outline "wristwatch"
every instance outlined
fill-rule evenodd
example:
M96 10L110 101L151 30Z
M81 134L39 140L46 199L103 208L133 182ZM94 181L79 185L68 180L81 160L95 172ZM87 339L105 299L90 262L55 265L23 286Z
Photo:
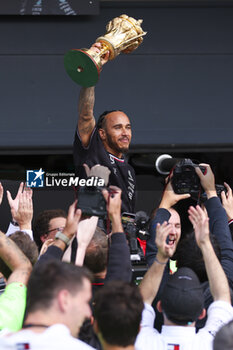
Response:
M60 231L58 231L55 236L55 239L59 239L64 242L68 247L71 241L67 236Z

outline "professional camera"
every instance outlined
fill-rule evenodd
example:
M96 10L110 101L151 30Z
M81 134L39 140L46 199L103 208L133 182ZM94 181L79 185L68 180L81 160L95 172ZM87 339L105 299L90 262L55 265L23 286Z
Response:
M206 167L193 163L191 159L183 159L178 162L174 168L173 173L172 179L171 181L174 192L178 194L182 194L189 193L193 199L197 200L200 199L203 203L207 199L207 195L203 190L201 186L200 179L195 170L198 166L204 175L206 172ZM226 188L222 185L216 185L215 187L218 196L220 197L222 191L226 192Z
M125 234L129 243L130 254L132 265L133 280L135 284L139 284L147 270L147 265L144 253L142 248L138 240L145 241L149 238L148 225L149 227L149 218L145 212L140 211L135 214L124 212L122 215L122 222Z
M194 164L191 159L184 159L179 162L176 165L173 171L172 182L172 186L174 190L175 193L179 194L190 193L192 197L193 196L197 196L199 194L201 187L200 180L195 170L195 168L199 167L203 173L204 174L206 170L206 168L197 164Z

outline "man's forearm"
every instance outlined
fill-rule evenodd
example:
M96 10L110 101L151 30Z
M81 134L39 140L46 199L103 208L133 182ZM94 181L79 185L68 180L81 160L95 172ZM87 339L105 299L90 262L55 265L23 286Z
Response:
M90 139L90 137L95 126L95 121L93 112L95 99L94 88L95 87L91 87L89 88L82 88L80 92L78 110L79 114L78 119L78 130L83 146L88 146Z
M130 257L130 252L127 240L125 234L122 232L116 232L111 236L108 257L107 272L105 281L117 280L121 280L127 282L131 282L132 278L132 269Z
M216 255L212 246L211 242L209 240L204 243L202 243L200 247L203 255L204 260L208 278L210 286L211 293L215 301L217 300L221 300L226 301L230 303L230 293L227 278L219 261Z
M142 295L144 302L149 304L151 305L159 289L160 284L163 276L164 270L168 260L168 258L164 258L159 251L156 256L156 258L154 262L145 275L140 285L140 291Z
M4 232L0 232L0 256L2 259L8 266L12 271L22 265L28 262L28 260L22 252L16 245L12 240L5 236Z
M95 92L94 87L91 87L87 88L82 88L80 92L78 108L79 118L80 119L84 121L92 120L90 119L94 118L94 116L93 112L95 100Z
M8 283L15 282L20 282L24 284L27 284L28 279L30 275L32 268L30 261L27 258L23 253L13 241L7 237L6 237L4 233L0 232L0 256L7 266L12 270L12 274L10 276L8 280Z
M122 224L121 216L119 215L114 215L114 217L112 217L112 233L119 232L124 232Z

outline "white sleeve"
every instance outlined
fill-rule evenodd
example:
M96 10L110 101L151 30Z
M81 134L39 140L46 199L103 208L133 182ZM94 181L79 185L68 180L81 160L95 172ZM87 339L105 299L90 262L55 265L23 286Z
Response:
M150 327L154 328L155 312L152 306L146 303L144 303L144 307L142 315L141 327Z
M155 343L158 347L156 345L156 349L162 348L158 345L160 344L159 338L159 332L155 329L154 328L155 312L151 305L145 303L142 315L142 318L140 331L136 339L135 345L135 349L138 350L154 350L155 348Z
M207 314L207 320L204 328L203 329L209 333L213 336L214 336L221 327L228 322L233 319L233 307L228 303L224 301L219 300L212 303L208 309Z
M33 234L32 230L28 229L20 230L20 227L18 226L16 226L11 223L10 222L8 229L6 233L6 236L9 236L13 234L17 231L21 231L26 233L27 234L28 234L31 239L31 240L35 240L33 238Z
M11 235L17 231L21 231L20 230L19 226L17 226L13 225L10 221L10 223L7 230L6 235L6 236L10 236Z

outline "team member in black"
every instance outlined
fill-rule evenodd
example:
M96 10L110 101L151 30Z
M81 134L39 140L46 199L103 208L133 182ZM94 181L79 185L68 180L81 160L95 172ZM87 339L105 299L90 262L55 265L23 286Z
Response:
M103 165L109 168L111 172L108 184L117 186L122 189L122 211L134 212L135 200L135 190L136 182L134 170L125 160L123 154L128 151L131 139L131 125L128 117L124 112L117 110L103 113L98 120L97 125L93 113L95 96L93 87L81 89L79 100L79 111L78 126L74 142L74 160L77 176L84 176L83 164L85 163L90 167L99 164ZM100 43L96 43L92 48L98 52ZM103 64L108 60L108 55L103 58Z

